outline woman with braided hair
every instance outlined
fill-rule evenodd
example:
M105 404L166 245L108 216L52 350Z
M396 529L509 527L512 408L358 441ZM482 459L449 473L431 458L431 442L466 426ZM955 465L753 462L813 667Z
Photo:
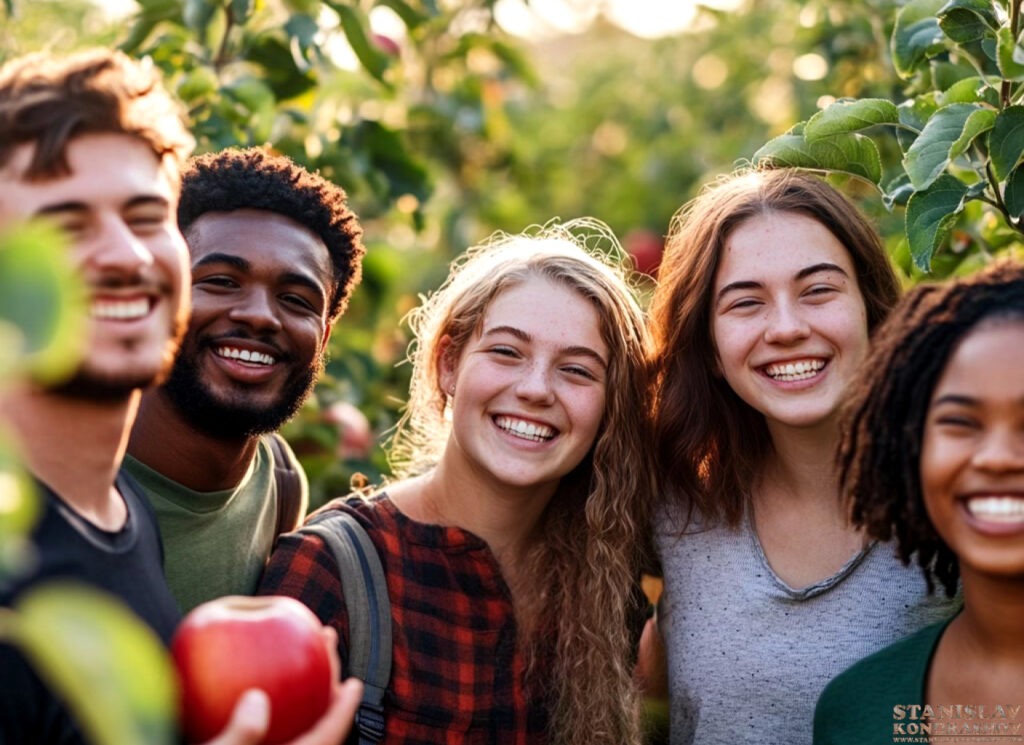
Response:
M970 278L941 285L923 285L911 292L882 330L857 386L841 451L841 476L851 498L853 522L881 541L894 539L903 562L917 561L931 589L937 584L951 597L962 580L964 609L950 620L934 624L852 666L826 688L815 712L815 744L890 745L898 736L1022 735L1024 695L1024 388L1024 266L1000 262Z

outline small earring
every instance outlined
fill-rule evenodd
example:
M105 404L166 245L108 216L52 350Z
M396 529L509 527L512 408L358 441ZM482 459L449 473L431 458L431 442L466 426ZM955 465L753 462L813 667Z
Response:
M449 388L449 395L454 396L455 394L455 386L453 383Z

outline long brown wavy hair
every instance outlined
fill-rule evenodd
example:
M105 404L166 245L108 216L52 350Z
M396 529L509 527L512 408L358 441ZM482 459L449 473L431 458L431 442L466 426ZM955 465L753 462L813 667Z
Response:
M552 661L553 669L535 670L530 680L555 683L550 702L551 742L569 745L628 745L639 742L638 701L632 676L634 636L630 632L638 607L636 590L645 550L653 490L649 416L645 320L621 267L597 251L594 244L615 242L609 230L595 221L578 221L518 235L502 235L467 252L455 265L447 281L408 318L416 337L409 354L413 369L409 403L389 446L393 472L402 478L429 470L439 461L451 430L444 414L448 401L439 381L440 354L457 355L480 328L487 306L500 294L532 277L542 277L578 292L598 309L602 336L609 350L604 417L594 444L582 462L563 478L544 512L525 570L526 582L518 583L517 613L524 613L519 625L535 630L526 647L532 667ZM452 342L446 351L439 343L447 336Z
M711 333L711 311L715 279L726 243L735 229L751 217L776 212L794 213L812 218L828 229L848 251L865 304L869 331L875 329L899 298L900 286L876 231L850 201L821 179L797 170L743 170L712 184L673 217L650 313L653 342L652 359L656 375L654 431L664 499L682 504L686 517L683 530L695 513L706 520L736 526L742 517L752 484L773 446L764 416L744 402L715 371L716 350Z

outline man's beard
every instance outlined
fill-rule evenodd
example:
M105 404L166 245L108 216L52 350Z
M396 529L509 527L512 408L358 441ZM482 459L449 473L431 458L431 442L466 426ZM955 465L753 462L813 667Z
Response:
M182 349L161 389L192 427L215 438L233 439L257 436L276 431L297 413L314 388L324 365L323 355L318 354L315 360L288 380L274 404L268 407L248 402L244 391L236 391L233 400L226 401L216 396L204 382L197 361L201 352L192 347Z

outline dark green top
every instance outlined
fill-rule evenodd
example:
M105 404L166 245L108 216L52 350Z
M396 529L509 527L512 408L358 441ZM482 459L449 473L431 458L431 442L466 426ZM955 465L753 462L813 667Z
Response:
M928 670L939 640L951 619L929 626L857 662L829 683L818 700L814 716L813 745L892 745L903 737L917 734L916 727L921 721L919 711L908 707L923 705ZM917 740L911 736L906 742Z

